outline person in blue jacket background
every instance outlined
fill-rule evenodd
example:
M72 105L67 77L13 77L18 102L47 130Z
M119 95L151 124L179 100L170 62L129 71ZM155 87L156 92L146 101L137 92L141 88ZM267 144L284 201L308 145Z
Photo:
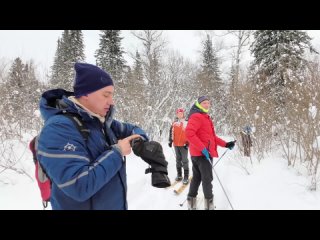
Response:
M50 200L52 209L86 209L123 210L128 209L127 202L127 185L125 156L131 153L130 141L140 137L145 141L149 141L148 137L142 129L134 125L118 121L113 119L114 107L113 97L114 91L114 85L111 76L105 71L94 65L83 63L75 63L74 93L61 89L50 90L43 93L40 102L40 111L45 123L37 141L37 156L41 165L52 181L51 196ZM78 115L90 133L87 140L84 139L72 120L62 114L63 111Z

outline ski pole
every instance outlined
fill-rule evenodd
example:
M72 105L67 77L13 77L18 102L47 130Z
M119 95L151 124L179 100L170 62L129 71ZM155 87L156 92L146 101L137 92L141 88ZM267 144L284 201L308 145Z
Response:
M187 197L183 202L179 204L181 208L183 206L187 199Z
M226 153L229 149L227 148L226 150L221 156L218 160L214 165L210 162L212 161L209 161L212 166L212 168L214 168ZM233 141L236 142L236 140Z
M211 162L212 161L209 161L212 166L212 168L214 168L222 158L226 153L229 149L226 149L226 150L218 160L213 166Z
M228 197L228 195L227 195L225 190L215 170L214 171L214 166L218 165L217 164L229 149L227 149L219 159L214 165L211 163L210 159L207 159L211 165L214 172L217 177L219 184L220 184L223 191L232 209L233 211L234 209L232 205L231 202ZM235 141L236 143L236 140Z
M218 160L213 166L211 162L212 161L209 161L212 166L212 168L214 168L226 153L229 149L226 149L226 150L221 156ZM183 202L179 204L181 208L183 206L187 199L187 197Z
M232 209L233 211L234 209L228 197L228 195L227 195L225 190L217 174L215 170L213 169L214 172L218 180L218 182L219 182L224 193Z
M215 164L213 165L209 159L207 159L211 165L213 170L214 171L221 186L227 198L232 209L233 210L234 210L232 205L221 183L218 176L214 170L214 168L226 153L229 149L226 149L226 150L221 156ZM188 199L186 198L183 202L178 205L181 207L182 207L186 201ZM236 140L235 141L236 143Z

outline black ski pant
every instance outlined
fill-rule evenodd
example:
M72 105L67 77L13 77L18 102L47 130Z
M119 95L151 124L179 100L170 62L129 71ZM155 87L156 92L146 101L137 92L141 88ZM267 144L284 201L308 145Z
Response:
M188 158L188 149L182 146L175 146L174 149L175 149L176 157L176 165L177 169L180 169L182 166L185 171L189 171Z
M202 182L203 192L206 199L211 199L213 196L212 187L213 175L212 170L212 166L208 160L203 156L192 156L191 158L192 162L192 166L193 176L190 185L188 196L192 197L196 197L198 194L198 189L200 185L201 181Z

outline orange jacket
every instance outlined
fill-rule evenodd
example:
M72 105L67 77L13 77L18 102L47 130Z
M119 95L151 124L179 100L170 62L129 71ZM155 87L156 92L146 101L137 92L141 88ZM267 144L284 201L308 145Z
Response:
M185 130L187 125L187 121L183 120L182 121L178 121L173 123L170 129L169 140L169 142L173 142L174 146L183 146L187 144L187 138L186 140Z

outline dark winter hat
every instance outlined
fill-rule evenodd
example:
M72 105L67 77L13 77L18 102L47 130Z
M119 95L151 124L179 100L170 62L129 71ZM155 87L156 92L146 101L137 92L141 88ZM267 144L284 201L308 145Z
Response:
M199 104L204 101L206 100L210 101L209 97L207 96L202 96L198 98L198 102Z
M75 63L74 67L76 72L74 83L73 89L74 87L74 93L76 98L83 96L98 90L107 86L114 86L113 81L110 75L106 72L97 66L85 63Z

